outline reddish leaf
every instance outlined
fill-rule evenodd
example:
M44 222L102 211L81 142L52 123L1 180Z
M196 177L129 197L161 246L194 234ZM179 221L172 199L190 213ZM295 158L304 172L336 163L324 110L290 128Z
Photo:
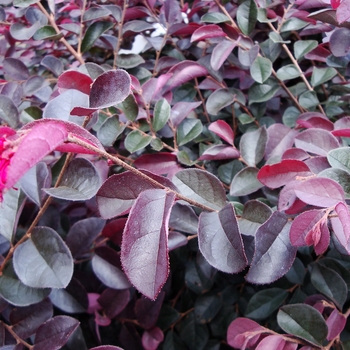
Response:
M293 180L298 176L302 177L306 177L312 175L309 168L303 161L287 159L272 165L266 165L261 168L257 176L258 180L266 186L270 188L277 188L284 185Z
M307 119L299 119L295 122L298 124L303 127L308 129L311 128L318 128L323 129L328 131L332 131L334 128L334 127L333 123L329 120L321 117L315 116Z
M10 165L8 169L7 176L6 187L10 188L33 166L42 160L47 155L54 150L66 140L68 136L67 128L63 125L57 125L51 122L44 123L40 123L32 124L30 129L21 141L16 152L11 159Z
M222 120L218 120L212 123L211 123L208 129L217 135L231 145L235 144L234 143L234 134L232 129L227 122L226 122Z
M237 273L243 270L247 265L247 259L244 251L242 239L240 234L236 217L233 208L231 204L228 204L218 212L202 212L199 218L198 243L200 250L210 265L211 265L221 271L229 273Z
M78 90L88 95L90 94L91 86L93 80L87 75L77 71L66 71L58 78L57 85L60 91L61 92L62 92L69 89L73 89Z
M59 128L64 127L69 133L78 138L102 150L104 150L103 146L98 139L87 130L76 124L75 123L61 120L45 118L27 124L20 130L26 130L31 128L37 124L52 124L55 128ZM86 154L95 154L95 152L86 149L82 147L72 143L63 143L55 149L62 152L68 152Z
M270 335L266 337L257 345L256 350L296 350L298 346L298 343L293 343L286 340L285 339L282 335Z
M343 330L345 326L346 322L346 318L344 315L340 314L338 310L334 309L328 318L327 317L326 323L328 327L328 331L327 340L331 341L337 337Z
M239 158L240 154L240 153L235 147L224 145L214 145L205 150L199 160L217 160L232 159Z
M321 210L310 210L300 214L300 215L295 218L292 224L290 232L290 240L293 245L298 247L307 245L308 246L314 245L315 250L318 255L321 254L328 248L330 240L330 234L327 225L327 215Z
M130 94L131 90L131 79L129 75L126 71L121 69L118 69L105 72L96 78L91 87L89 107L92 108L97 108L101 109L115 105L121 102Z
M175 173L183 168L178 164L176 155L171 153L160 152L157 154L145 154L136 159L133 165L138 168L147 170L152 172L158 175L167 175L167 177L171 179Z
M155 300L167 279L169 272L169 262L167 242L168 236L168 224L171 208L175 199L175 195L162 190L157 190L147 190L141 193L135 202L130 212L124 233L121 250L121 261L125 272L131 283L143 294L149 298Z
M172 74L172 77L169 79L162 92L164 94L172 89L181 85L195 78L207 75L207 69L202 66L198 63L193 61L186 60L177 64L168 71L169 74Z
M37 330L33 348L33 350L48 350L46 349L55 350L60 349L68 341L69 337L74 331L78 327L79 323L76 319L68 316L55 316L55 317L44 323Z
M307 152L302 149L296 148L292 148L285 151L282 156L282 159L291 159L298 160L302 161L308 159L310 156Z
M154 350L158 349L158 345L162 342L164 338L164 334L160 328L156 327L153 328L145 331L144 332L142 336L142 344L145 350Z
M270 333L272 332L268 329L259 325L259 324L252 320L246 318L238 317L229 325L227 333L227 342L230 346L244 350L254 346L258 341L261 336L266 333Z
M350 214L348 208L346 204L342 202L340 202L335 206L335 210L338 215L338 218L331 218L332 227L334 232L340 243L349 253L350 255Z
M333 9L337 9L339 6L341 2L341 0L331 0L331 5Z
M332 207L336 205L340 202L344 202L344 190L338 183L333 180L326 178L311 178L300 183L295 189L295 193L299 199L308 204L320 207Z
M311 153L322 156L326 156L329 151L336 148L340 147L339 143L336 138L332 134L332 133L326 130L313 128L314 129L309 129L304 131L295 137L295 146L304 150Z
M202 27L202 25L198 23L191 22L191 23L184 24L186 23L177 23L171 26L168 31L168 34L174 36L190 35L194 33L198 28Z
M208 24L210 25L205 25L199 28L192 34L191 38L191 42L203 40L216 37L222 37L226 36L226 34L218 25L214 24Z

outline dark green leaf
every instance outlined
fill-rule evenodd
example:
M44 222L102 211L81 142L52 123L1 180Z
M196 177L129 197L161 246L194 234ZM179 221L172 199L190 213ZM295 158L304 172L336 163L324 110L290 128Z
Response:
M206 108L208 113L213 115L217 115L219 111L225 107L230 105L234 103L235 98L233 94L227 89L222 88L224 89L220 89L216 90L211 94L209 96L206 103Z
M245 311L245 317L247 317L256 320L261 320L266 318L270 315L281 306L284 301L289 294L286 290L279 288L272 288L260 291L254 294L250 300Z
M137 67L142 64L146 62L145 61L140 55L136 54L119 54L117 58L117 66L120 68L130 69L131 68Z
M42 27L36 31L33 37L34 40L58 40L63 37L63 33L60 33L58 34L55 29L51 26L47 25Z
M240 141L240 149L241 155L248 165L253 166L257 165L263 158L265 153L265 149L267 141L268 136L267 135L266 127L262 127L257 130L243 134Z
M337 73L336 69L334 68L319 68L315 67L314 66L313 71L311 78L311 82L312 86L316 86L322 84L327 81L333 78Z
M318 46L318 42L315 40L299 40L294 43L294 54L296 59L300 59L301 58L306 54L314 49Z
M156 102L156 104L154 110L152 122L152 126L154 131L156 132L162 129L166 124L168 120L169 120L171 107L167 100L164 98Z
M311 281L315 288L323 294L330 298L341 310L346 300L348 291L347 286L345 282L339 274L333 270L323 266L319 264L314 264L311 274Z
M319 104L319 101L315 92L316 91L307 91L303 93L302 93L299 98L299 102L302 107L306 109L311 109L315 107Z
M185 145L186 144L194 139L201 134L202 130L203 130L203 126L200 120L199 119L195 119L185 118L180 124L177 129L177 141L179 146Z
M220 297L217 295L200 295L196 300L194 308L194 312L196 317L197 322L203 324L211 322L212 320L216 315L219 311L222 305L222 301Z
M278 68L277 75L278 79L283 80L281 81L292 79L299 77L301 73L300 73L298 69L294 64L289 64L291 65L285 65L279 69Z
M113 27L115 25L111 22L102 21L99 21L92 23L88 28L83 38L81 48L82 52L85 52L89 50L100 36L109 29Z
M257 20L258 10L257 6L254 0L247 0L241 4L238 8L236 17L237 19L238 25L242 31L245 35L249 35L253 30L255 26Z
M345 171L350 172L350 149L347 147L339 147L341 148L334 149L328 152L327 159L330 164L333 168L341 169Z
M273 83L272 84L268 84L254 85L249 89L248 98L249 96L249 104L256 103L266 102L267 101L274 97L275 93L278 91L279 87L280 86Z
M130 94L123 102L118 105L118 107L122 110L125 115L125 116L129 121L133 121L137 118L139 109L134 97L133 94Z
M324 319L318 310L309 305L303 304L295 304L293 305L287 305L282 307L279 311L277 317L277 321L280 327L286 332L310 342L320 347L326 338L328 332L328 328Z
M116 140L123 132L125 128L124 124L120 123L117 117L111 117L106 119L99 129L97 133L97 136L101 143L105 146L112 146Z
M302 28L309 24L309 22L304 21L296 17L292 17L288 19L283 23L283 24L280 31L282 33L284 32L297 30Z
M230 22L230 18L229 18L225 15L223 13L217 12L209 12L207 13L201 17L201 22L211 23L215 23L215 24L219 23Z
M13 101L8 97L4 95L0 95L0 119L1 119L6 122L9 126L14 127L16 127L19 121L19 113L17 108Z
M272 64L270 60L266 58L259 56L254 60L250 68L251 77L257 82L262 84L263 83L270 77L272 70Z
M27 7L38 2L38 0L14 0L13 3L14 6L21 7Z
M257 174L260 169L253 167L246 167L236 174L231 183L230 190L230 196L242 196L250 194L254 192L263 187L263 185L257 178Z
M130 133L127 136L125 140L125 148L131 153L133 153L144 148L149 145L152 139L152 137L148 135L142 134L139 130L135 130Z

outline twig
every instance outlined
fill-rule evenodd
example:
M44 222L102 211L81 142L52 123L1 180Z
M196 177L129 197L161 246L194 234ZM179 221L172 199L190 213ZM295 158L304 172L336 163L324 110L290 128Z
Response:
M118 34L117 43L116 47L114 51L114 56L113 67L114 69L117 68L117 61L118 53L120 49L123 37L123 33L122 32L125 16L128 5L128 0L124 0L123 2L123 6L122 15L120 22L118 22Z
M152 184L161 189L163 189L174 194L178 199L186 201L190 204L209 212L217 211L209 207L187 197L161 184L152 178L150 177L116 157L111 155L103 150L100 149L88 143L83 141L72 135L69 135L67 141L74 143L94 152L105 158L109 159L116 164L120 166Z

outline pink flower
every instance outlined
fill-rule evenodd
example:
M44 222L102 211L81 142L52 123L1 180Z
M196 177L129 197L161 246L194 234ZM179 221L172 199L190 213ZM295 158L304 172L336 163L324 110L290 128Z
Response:
M16 133L14 130L8 127L0 127L0 203L3 199L3 191L7 188L6 185L8 168L11 162L11 158L12 158L14 154L13 143L11 140Z

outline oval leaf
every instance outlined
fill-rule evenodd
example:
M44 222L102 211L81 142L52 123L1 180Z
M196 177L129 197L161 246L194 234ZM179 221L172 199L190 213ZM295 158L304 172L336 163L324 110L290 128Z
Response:
M147 190L141 193L135 202L130 212L128 220L125 227L121 249L121 261L125 272L132 284L143 294L149 298L155 300L167 279L169 272L169 262L167 241L168 235L168 224L171 208L175 199L175 194L160 190ZM152 222L148 219L152 217Z
M38 288L65 288L70 281L73 273L73 259L68 248L61 238L53 229L46 227L38 227L33 229L31 236L28 240L18 246L14 253L13 262L16 273L22 282L29 287Z
M198 241L200 251L209 263L211 265L221 271L229 273L237 273L243 270L247 265L247 259L245 255L242 239L239 230L234 210L231 204L228 204L218 212L207 213L209 212L202 212L199 218Z

